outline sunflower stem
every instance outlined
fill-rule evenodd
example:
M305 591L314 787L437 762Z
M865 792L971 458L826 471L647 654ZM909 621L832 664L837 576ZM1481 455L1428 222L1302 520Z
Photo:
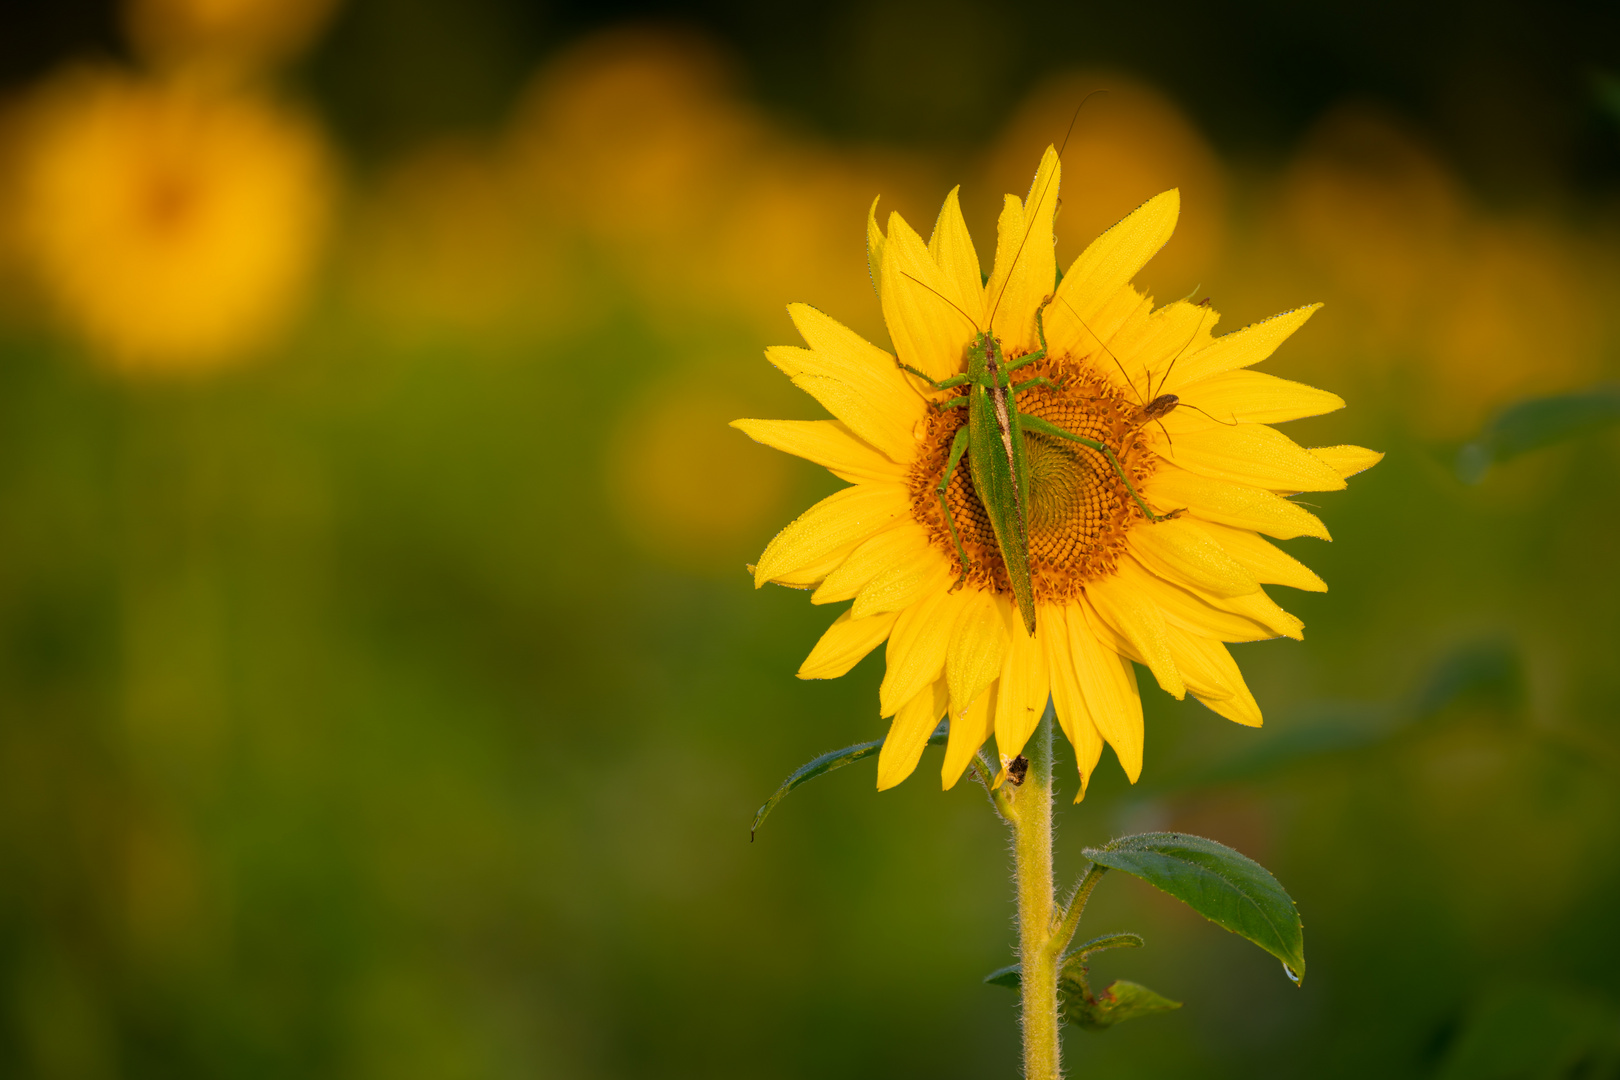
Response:
M1050 709L1022 751L1030 764L1012 802L1015 834L1015 868L1020 938L1022 1026L1025 1080L1061 1080L1056 956L1048 946L1054 932L1055 899L1052 854L1052 725Z

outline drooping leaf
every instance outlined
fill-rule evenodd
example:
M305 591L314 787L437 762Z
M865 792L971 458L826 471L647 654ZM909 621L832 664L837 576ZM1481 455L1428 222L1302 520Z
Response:
M1088 1030L1103 1030L1128 1020L1181 1008L1183 1003L1168 999L1146 987L1126 980L1117 980L1100 994L1092 997L1074 993L1067 979L1060 979L1060 1007L1066 1021Z
M1213 922L1253 942L1282 961L1291 978L1298 983L1305 971L1302 924L1293 901L1273 875L1248 857L1215 841L1182 833L1149 833L1117 839L1102 847L1085 850L1085 855L1098 864L1133 874L1189 905Z
M1597 430L1620 421L1620 385L1604 384L1580 392L1523 401L1507 407L1490 421L1477 439L1463 446L1458 453L1456 468L1459 478L1468 483L1480 483L1493 464Z
M818 756L790 774L768 800L759 807L750 830L751 841L764 819L788 793L808 781L877 754L886 740L879 739L835 750ZM942 721L929 738L928 745L943 745L948 739L948 721Z

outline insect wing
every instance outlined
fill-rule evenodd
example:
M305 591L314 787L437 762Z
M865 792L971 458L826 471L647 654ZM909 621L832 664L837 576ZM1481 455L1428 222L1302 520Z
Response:
M975 488L997 541L1010 584L1026 624L1033 633L1034 611L1029 566L1027 526L1027 482L1022 431L1017 425L1010 392L999 399L1007 404L1004 414L998 407L998 396L985 386L976 387L970 407L970 468Z

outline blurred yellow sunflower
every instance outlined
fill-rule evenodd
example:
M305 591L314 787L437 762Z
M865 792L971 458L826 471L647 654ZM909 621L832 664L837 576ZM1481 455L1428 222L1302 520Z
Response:
M256 96L204 93L190 83L89 70L70 73L45 86L30 108L19 171L18 238L23 259L61 316L117 367L134 370L198 370L225 364L266 343L294 315L319 256L331 207L331 170L325 142L308 121Z
M986 280L952 190L926 243L897 213L880 230L874 201L867 225L870 268L897 357L876 347L816 309L797 303L788 310L808 347L773 346L766 357L837 418L817 421L739 420L734 425L761 443L815 461L851 484L808 510L771 540L754 570L755 580L814 590L812 603L854 602L828 629L799 670L800 678L837 678L887 640L879 712L892 723L879 759L878 788L891 788L910 775L941 716L951 719L942 778L949 789L992 733L1004 766L1020 753L1050 702L1078 758L1082 798L1106 741L1134 783L1142 766L1143 719L1133 660L1178 700L1190 693L1218 714L1257 727L1262 715L1224 643L1301 635L1302 624L1266 596L1264 583L1324 591L1320 577L1261 537L1329 536L1321 521L1284 495L1334 489L1383 455L1355 446L1304 449L1269 425L1343 407L1332 393L1245 369L1267 357L1316 310L1304 307L1219 338L1210 334L1216 317L1209 306L1180 301L1158 308L1129 282L1170 237L1180 209L1177 190L1153 198L1090 244L1057 286L1052 224L1060 176L1059 155L1049 147L1026 200L1005 196L993 269ZM1158 521L1149 521L1100 453L1067 441L1026 433L1030 485L1028 533L1037 617L1033 636L1016 611L993 533L965 466L955 472L947 496L969 560L965 580L935 492L966 410L937 408L947 396L901 370L902 362L941 380L960 372L977 327L986 327L1013 358L1038 348L1036 314L1050 295L1044 317L1049 355L1023 370L1053 382L1019 394L1019 409L1111 446ZM1153 420L1148 402L1173 393L1177 406Z

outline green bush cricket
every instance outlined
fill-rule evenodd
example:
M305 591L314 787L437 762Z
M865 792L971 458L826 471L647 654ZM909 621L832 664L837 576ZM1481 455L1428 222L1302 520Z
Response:
M963 373L940 380L897 360L901 368L939 391L965 387L967 392L936 404L937 409L966 408L969 419L955 434L937 494L959 561L958 587L965 581L970 565L947 498L948 486L963 456L967 455L972 483L989 520L1022 618L1031 637L1035 633L1036 617L1029 561L1029 481L1024 433L1032 433L1072 441L1102 454L1149 522L1157 522L1175 514L1156 514L1139 495L1113 449L1104 443L1068 431L1040 417L1019 412L1016 395L1034 387L1055 385L1045 376L1014 383L1012 373L1048 356L1043 312L1053 301L1056 293L1046 296L1035 313L1039 349L1008 362L999 341L950 299L910 274L905 275L963 314L975 331ZM1152 397L1151 393L1131 421L1131 428L1159 420L1177 407L1179 400L1173 393ZM1012 261L1016 265L1033 230L1035 214L1050 185L1050 177L1030 208L1031 219ZM1011 277L1010 272L987 320L992 324ZM1117 358L1098 337L1097 341L1126 375Z
M974 488L991 524L1021 616L1031 636L1035 631L1036 620L1029 566L1028 514L1029 485L1024 438L1026 432L1073 441L1103 454L1147 519L1154 523L1169 515L1154 514L1136 491L1113 449L1101 442L1068 431L1039 417L1019 412L1016 394L1040 386L1054 385L1044 376L1014 383L1012 373L1047 356L1043 315L1052 298L1048 296L1037 310L1036 325L1041 348L1009 362L1005 359L999 339L979 329L967 351L967 371L938 381L902 362L899 366L939 391L967 387L965 394L937 403L939 409L966 408L969 418L954 437L942 480L936 490L961 566L960 586L970 566L945 493L962 457L966 454Z

